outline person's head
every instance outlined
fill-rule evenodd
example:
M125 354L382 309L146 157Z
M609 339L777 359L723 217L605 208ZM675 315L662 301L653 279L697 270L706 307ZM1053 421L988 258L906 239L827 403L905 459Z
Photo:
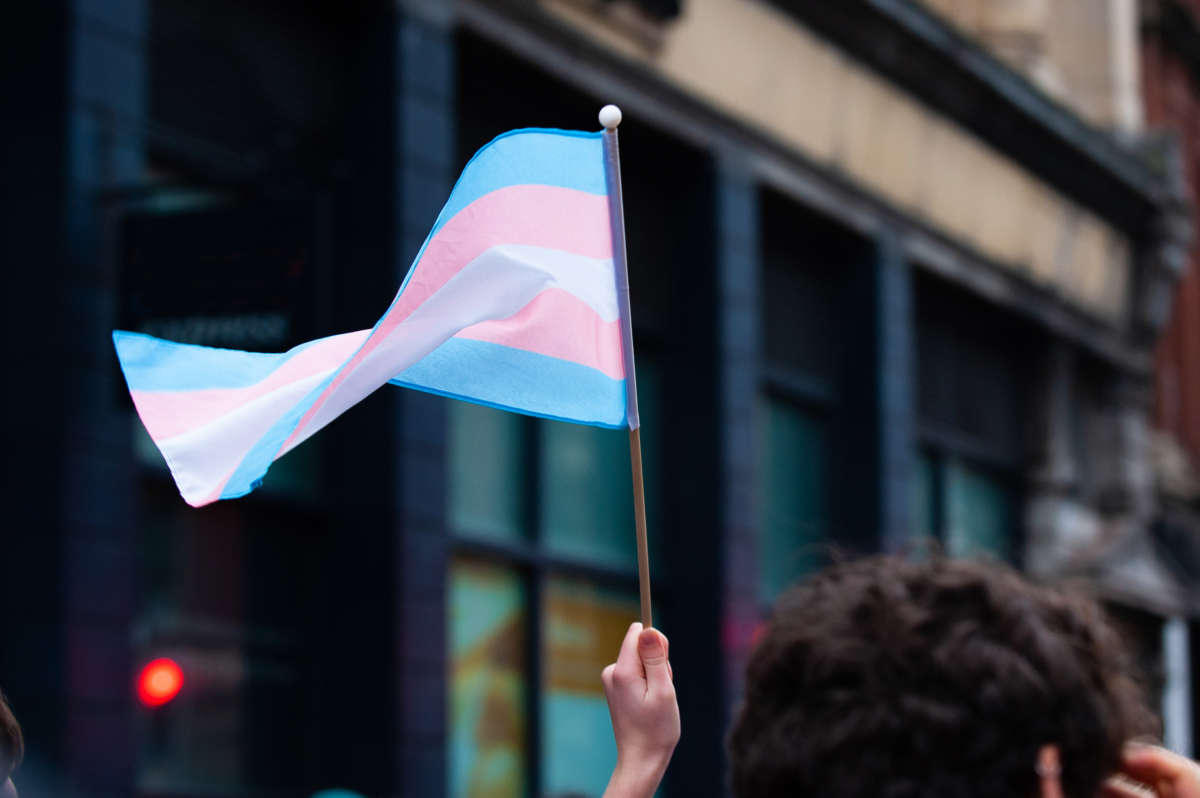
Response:
M8 704L4 697L0 693L0 797L16 796L16 792L11 782L12 773L20 763L24 752L23 738L21 729Z
M1124 741L1153 727L1119 641L1094 602L1053 589L1031 585L1005 566L939 558L918 562L883 556L833 566L783 595L747 666L745 698L729 738L733 791L737 798L774 798L787 795L818 795L840 798L1031 798L1039 794L1038 757L1044 745L1057 747L1062 787L1069 798L1092 798L1104 778L1116 770Z

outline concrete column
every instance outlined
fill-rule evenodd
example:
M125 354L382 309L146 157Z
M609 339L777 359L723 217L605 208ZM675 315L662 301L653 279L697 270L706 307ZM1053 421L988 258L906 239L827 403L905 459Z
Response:
M718 310L718 345L720 396L718 427L720 434L722 482L726 489L721 521L724 544L725 615L724 622L725 680L732 697L740 696L745 663L759 618L759 548L760 520L755 496L760 475L755 472L758 462L756 419L759 391L761 349L760 334L762 307L760 292L761 266L759 191L752 176L735 156L725 156L718 161L716 191Z
M1147 380L1115 375L1107 389L1109 397L1105 411L1105 439L1091 442L1098 460L1100 510L1110 513L1118 513L1137 523L1148 524L1156 512L1157 500L1151 461L1149 420L1151 411L1150 386Z
M1192 695L1189 626L1186 617L1176 616L1166 620L1163 627L1163 654L1165 682L1162 695L1162 713L1164 729L1164 742L1167 747L1185 756L1193 757L1193 746Z
M1034 575L1048 577L1060 571L1070 558L1072 550L1082 537L1089 539L1095 535L1094 526L1079 513L1073 491L1080 478L1073 451L1071 429L1073 414L1082 412L1074 401L1075 352L1071 345L1054 338L1042 358L1034 388L1032 422L1026 436L1033 447L1031 475L1025 511L1026 537L1023 556L1025 568Z
M909 488L913 467L915 439L914 373L911 352L915 341L910 267L902 256L893 231L881 229L873 242L854 251L848 260L842 306L855 317L843 326L844 355L839 374L839 396L833 413L833 432L839 450L831 452L833 515L836 541L857 552L901 550L908 539Z
M397 795L441 796L446 792L446 698L448 667L446 636L446 579L449 560L445 514L446 496L446 400L416 391L400 391L395 447L398 462L397 475L396 620L399 627L397 645L398 747L394 782ZM403 4L397 28L396 132L395 285L400 285L450 191L461 164L455 163L455 49L448 3L412 3Z
M117 316L116 242L98 195L106 189L138 182L142 177L144 150L141 132L147 113L148 8L145 0L76 0L69 4L67 51L66 178L65 230L68 246L63 294L67 305L60 352L46 355L61 362L67 374L64 460L62 464L63 507L60 584L65 593L61 621L65 642L65 721L60 794L84 796L128 796L134 791L130 631L135 603L136 491L129 416L118 400L121 390L110 338Z
M880 484L879 488L881 548L894 552L901 548L909 537L911 479L915 465L915 366L912 355L915 345L911 268L903 257L892 231L886 230L879 235L876 246L877 298L874 309L878 335L878 419Z

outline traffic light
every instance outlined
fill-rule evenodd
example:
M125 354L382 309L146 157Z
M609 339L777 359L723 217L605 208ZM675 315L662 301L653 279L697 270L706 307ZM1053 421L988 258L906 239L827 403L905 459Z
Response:
M140 702L147 707L158 707L166 704L177 696L184 684L184 677L181 667L171 658L158 658L148 663L142 668L137 681L137 692Z

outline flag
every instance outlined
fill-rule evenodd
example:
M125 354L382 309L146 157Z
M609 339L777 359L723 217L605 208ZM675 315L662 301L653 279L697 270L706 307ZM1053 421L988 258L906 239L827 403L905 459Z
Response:
M614 236L620 237L620 217L610 211L609 184L602 133L525 129L503 134L484 147L468 162L394 299L373 328L315 340L283 353L257 353L181 344L123 330L112 333L118 358L139 416L168 465L183 498L194 507L247 494L259 485L270 465L386 382L530 415L612 428L637 426L636 391L626 387L632 352L625 352L628 298L624 285L623 242L614 265Z

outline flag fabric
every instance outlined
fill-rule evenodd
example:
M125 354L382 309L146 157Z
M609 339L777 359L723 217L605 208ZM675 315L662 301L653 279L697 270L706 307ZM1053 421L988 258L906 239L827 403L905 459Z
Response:
M241 496L256 488L272 463L387 382L520 413L604 427L636 427L636 397L628 394L622 336L628 302L614 264L614 231L601 133L524 128L500 136L481 149L466 166L390 306L372 329L318 339L283 353L257 353L181 344L118 329L112 337L137 413L167 463L183 498L194 507Z

